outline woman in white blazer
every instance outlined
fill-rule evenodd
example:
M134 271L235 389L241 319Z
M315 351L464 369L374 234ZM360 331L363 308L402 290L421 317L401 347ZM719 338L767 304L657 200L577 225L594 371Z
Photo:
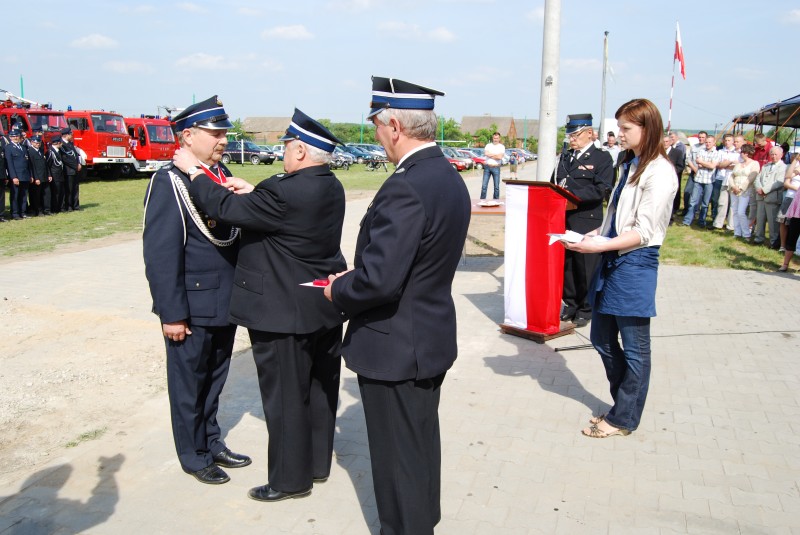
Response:
M627 151L624 158L622 176L613 193L602 226L575 244L563 244L569 249L584 253L603 253L590 289L593 299L590 341L602 358L614 403L609 413L591 417L590 425L581 432L588 437L599 438L629 434L638 427L648 393L650 370L650 318L656 316L655 301L659 253L670 220L673 200L677 190L674 167L668 159L662 145L663 125L660 113L653 103L645 99L635 99L621 106L616 113L622 147Z

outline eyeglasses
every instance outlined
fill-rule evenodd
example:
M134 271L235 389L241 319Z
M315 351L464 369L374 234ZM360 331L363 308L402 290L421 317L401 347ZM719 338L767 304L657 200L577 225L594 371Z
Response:
M574 133L568 134L568 138L571 139L576 139L581 135L584 133L589 131L588 129L584 129L582 130Z

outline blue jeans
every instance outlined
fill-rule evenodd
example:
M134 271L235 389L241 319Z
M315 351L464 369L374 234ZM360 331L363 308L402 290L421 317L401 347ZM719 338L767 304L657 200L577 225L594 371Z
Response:
M712 223L716 220L719 210L719 201L720 195L722 190L723 180L718 180L714 179L712 183L712 187L711 202L713 203L711 217Z
M500 166L484 166L484 170L481 190L480 199L485 199L486 198L489 176L493 175L494 186L493 199L500 199Z
M592 344L601 356L606 372L614 405L604 418L608 423L615 427L632 431L636 430L640 422L649 387L651 362L650 318L627 316L617 316L600 313L595 310L592 319L590 337Z
M707 207L713 191L713 183L706 184L702 184L695 182L691 197L689 209L686 214L683 221L684 225L690 225L697 210L697 205L700 204L698 223L699 227L705 227L706 223Z

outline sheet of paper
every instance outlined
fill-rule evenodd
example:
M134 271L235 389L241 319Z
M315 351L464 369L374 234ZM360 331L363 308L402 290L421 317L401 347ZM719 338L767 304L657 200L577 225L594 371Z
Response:
M303 286L323 288L329 285L330 281L327 279L314 279L316 280L304 283L300 283L301 286Z
M577 243L583 240L584 235L569 230L562 234L550 233L546 234L550 237L549 246L558 241L564 241L570 243ZM593 241L603 242L608 241L610 238L603 236L597 235L592 237Z

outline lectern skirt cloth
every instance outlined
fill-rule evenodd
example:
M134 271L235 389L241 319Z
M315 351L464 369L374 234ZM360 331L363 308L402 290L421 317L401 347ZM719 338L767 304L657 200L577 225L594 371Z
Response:
M639 248L622 255L614 251L603 253L600 263L596 270L591 284L590 301L594 310L609 315L647 318L656 316L655 298L659 260L659 246Z

